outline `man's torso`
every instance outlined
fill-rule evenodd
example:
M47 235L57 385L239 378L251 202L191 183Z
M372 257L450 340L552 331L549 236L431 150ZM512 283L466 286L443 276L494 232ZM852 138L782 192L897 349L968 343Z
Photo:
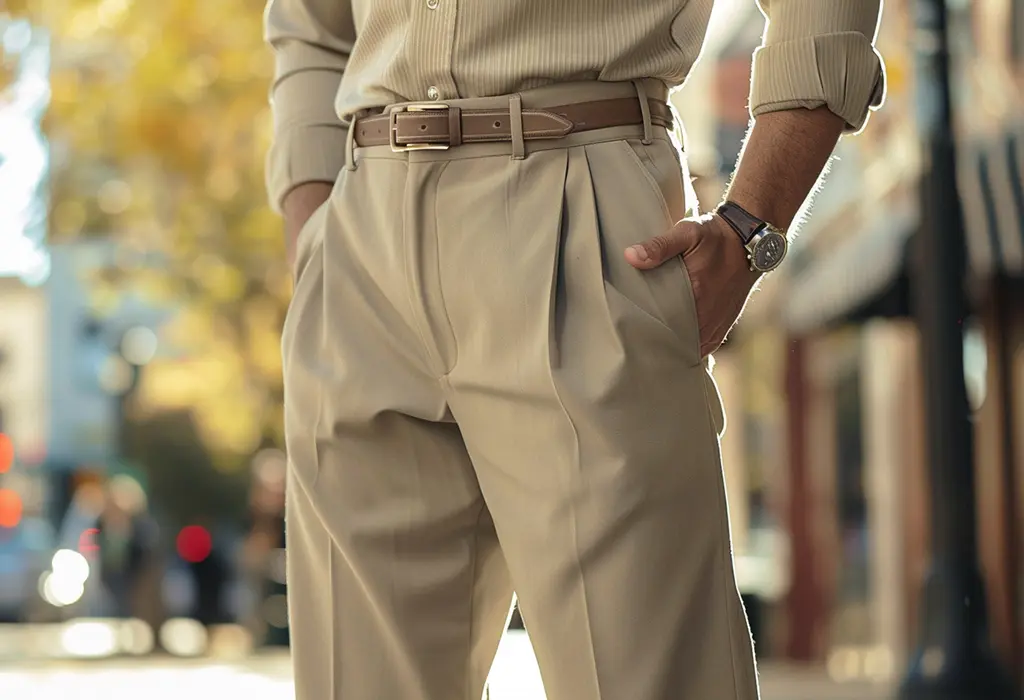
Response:
M714 0L351 0L355 45L338 94L336 108L346 119L357 110L406 101L426 101L507 94L556 82L579 80L623 81L638 78L659 78L671 87L682 83L698 58L708 26Z

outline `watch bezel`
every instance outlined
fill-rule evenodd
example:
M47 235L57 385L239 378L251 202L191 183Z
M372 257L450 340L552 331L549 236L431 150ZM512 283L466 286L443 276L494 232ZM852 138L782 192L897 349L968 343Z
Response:
M751 269L758 272L765 273L770 272L778 268L784 260L788 252L788 240L784 232L776 228L766 224L755 235L746 246L748 253L748 257ZM757 257L758 249L765 244L765 242L776 236L781 239L783 248L781 256L775 260L772 265L766 267L758 264Z

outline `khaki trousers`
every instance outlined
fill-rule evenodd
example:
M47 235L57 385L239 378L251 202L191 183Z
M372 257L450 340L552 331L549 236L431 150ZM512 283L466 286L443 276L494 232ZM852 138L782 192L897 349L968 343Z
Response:
M625 262L623 248L667 229L687 211L688 176L667 131L636 126L576 134L559 141L468 145L445 151L394 153L387 147L356 149L354 162L299 236L295 294L284 329L287 444L290 466L287 500L288 586L297 700L479 700L516 592L550 700L754 700L758 694L750 634L735 583L718 439L724 423L719 397L700 354L692 289L681 259L644 273ZM542 89L522 95L523 108L636 94L633 84L590 83ZM463 108L508 105L506 97L457 101Z

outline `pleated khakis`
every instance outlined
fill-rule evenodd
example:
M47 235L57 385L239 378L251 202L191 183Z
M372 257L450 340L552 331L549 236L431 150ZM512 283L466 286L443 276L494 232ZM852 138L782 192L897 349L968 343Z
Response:
M354 169L343 170L331 197L300 233L295 293L284 331L287 444L290 464L287 523L289 605L298 700L479 700L515 592L537 656L549 700L755 700L758 691L750 636L735 582L718 438L725 422L718 395L700 351L692 290L681 259L641 273L623 259L624 247L665 231L692 206L685 162L664 128L645 146L642 126L626 126L525 143L525 158L514 158L512 144L473 144L444 151L393 153L387 146L355 150ZM522 94L524 108L627 95L630 84L594 83ZM507 97L455 103L468 106L507 104Z

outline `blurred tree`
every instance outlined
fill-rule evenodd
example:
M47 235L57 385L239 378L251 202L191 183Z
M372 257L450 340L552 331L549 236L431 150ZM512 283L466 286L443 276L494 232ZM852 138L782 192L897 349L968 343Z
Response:
M0 60L0 92L2 92L14 81L14 72L11 66L7 65L3 60Z
M158 415L140 421L131 435L130 454L144 465L149 492L156 501L161 522L173 528L178 528L214 515L238 522L244 518L246 506L246 492L250 478L239 469L215 468L218 460L232 460L232 455L216 455L207 449L197 434L194 414L186 411L164 411ZM233 461L242 466L244 461L236 457Z
M158 3L135 0L7 0L8 12L29 18L52 32L52 103L46 122L52 157L51 237L59 241L91 236L110 237L124 246L125 258L114 273L97 280L97 301L114 298L116 289L137 288L181 311L166 336L181 353L173 361L159 360L147 368L139 398L153 408L191 409L200 435L212 452L251 453L264 439L281 440L279 333L291 287L279 224L265 202L262 165L270 130L267 96L272 64L261 37L261 7L245 0L168 0Z

